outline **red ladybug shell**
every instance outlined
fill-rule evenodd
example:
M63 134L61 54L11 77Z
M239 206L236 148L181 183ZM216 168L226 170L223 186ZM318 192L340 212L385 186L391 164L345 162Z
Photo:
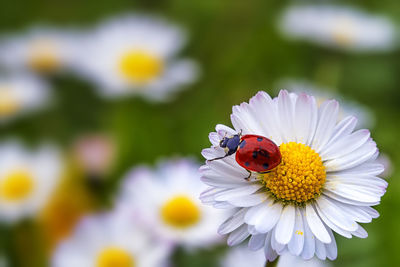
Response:
M278 166L281 162L281 154L278 146L274 142L267 138L262 136L256 135L245 135L241 137L241 141L238 149L236 153L236 160L240 166L250 171L259 172L267 172L273 169Z

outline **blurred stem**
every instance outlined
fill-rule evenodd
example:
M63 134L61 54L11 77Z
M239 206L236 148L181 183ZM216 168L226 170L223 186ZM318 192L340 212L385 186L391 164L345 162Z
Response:
M265 267L276 267L278 263L279 260L279 256L277 256L277 257L274 261L270 262L267 261Z
M13 247L14 243L12 237L13 228L9 226L11 225L2 224L1 226L0 224L0 234L1 238L0 247L1 245L0 255L4 256L6 259L7 264L10 266L16 266L15 257L16 259L16 254Z

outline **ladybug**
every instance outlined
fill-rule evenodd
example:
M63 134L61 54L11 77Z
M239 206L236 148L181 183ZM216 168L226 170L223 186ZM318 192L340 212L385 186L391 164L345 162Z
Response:
M211 161L221 159L236 153L235 158L238 164L249 172L249 176L245 178L247 180L251 177L251 172L266 173L278 166L281 162L282 157L278 146L274 142L267 138L259 135L242 135L241 133L228 137L224 137L220 142L220 147L224 148L226 154L224 156L209 160Z

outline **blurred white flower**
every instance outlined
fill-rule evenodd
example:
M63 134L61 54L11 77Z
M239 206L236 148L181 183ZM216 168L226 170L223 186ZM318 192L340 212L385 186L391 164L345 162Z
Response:
M375 124L375 117L373 111L366 106L354 101L346 99L337 93L335 93L333 89L323 87L315 85L308 81L304 80L300 80L289 78L279 80L276 87L299 93L306 93L314 96L319 106L325 101L330 99L334 99L338 100L341 104L339 112L339 119L342 119L350 115L354 115L357 119L357 128L372 128Z
M126 220L121 214L116 214L112 213L102 215L87 217L83 219L72 236L61 244L56 250L53 256L52 263L53 267L134 267L161 267L167 265L167 260L170 250L169 246L159 241L152 239L141 229L134 223Z
M76 60L76 68L78 72L92 80L97 84L102 95L113 98L134 94L140 95L146 98L157 101L166 100L174 92L195 80L197 76L197 65L191 60L174 58L185 42L185 36L181 29L162 20L153 17L137 16L121 17L101 24L92 34L88 34L86 45Z
M42 27L38 26L19 34L3 36L0 41L0 64L8 69L15 70L32 71L36 73L44 74L57 72L71 65L71 61L75 58L75 54L80 47L80 34L73 31L62 30L50 27Z
M61 177L61 170L62 164L59 152L53 147L49 145L43 145L35 151L29 151L16 141L9 141L4 143L0 144L0 221L9 222L13 222L25 217L35 215L44 205L50 196Z
M0 77L0 124L8 121L20 115L22 115L44 106L49 99L49 91L47 85L41 80L32 76L24 74L16 74L16 75L5 77L7 76Z
M280 27L284 34L291 38L308 40L322 45L354 51L383 50L389 50L393 48L395 39L395 27L387 18L379 16L372 16L354 8L325 5L311 5L307 6L293 6L285 10L280 22Z
M263 250L258 251L254 251L250 250L247 246L242 246L231 248L227 253L222 260L221 265L223 267L265 267L266 265L266 261ZM279 257L277 267L327 267L332 266L325 261L322 261L316 258L315 257L309 260L304 260L300 257L292 255L289 253L285 253Z
M126 213L131 213L136 220L141 220L146 227L158 236L177 245L183 245L189 248L206 246L223 240L217 233L218 226L226 217L226 212L212 208L202 204L198 199L201 191L207 187L201 183L198 171L199 166L193 162L188 160L164 161L154 170L143 167L134 169L128 176L126 180L122 185L122 190L119 201L118 208Z

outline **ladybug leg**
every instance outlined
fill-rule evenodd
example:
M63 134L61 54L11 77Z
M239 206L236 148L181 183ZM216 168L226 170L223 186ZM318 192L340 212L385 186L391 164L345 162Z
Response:
M223 156L208 160L208 162L214 161L217 160L222 159L230 155L225 155Z
M249 181L252 174L252 172L246 169L246 171L250 174L245 178L243 178L247 181Z

